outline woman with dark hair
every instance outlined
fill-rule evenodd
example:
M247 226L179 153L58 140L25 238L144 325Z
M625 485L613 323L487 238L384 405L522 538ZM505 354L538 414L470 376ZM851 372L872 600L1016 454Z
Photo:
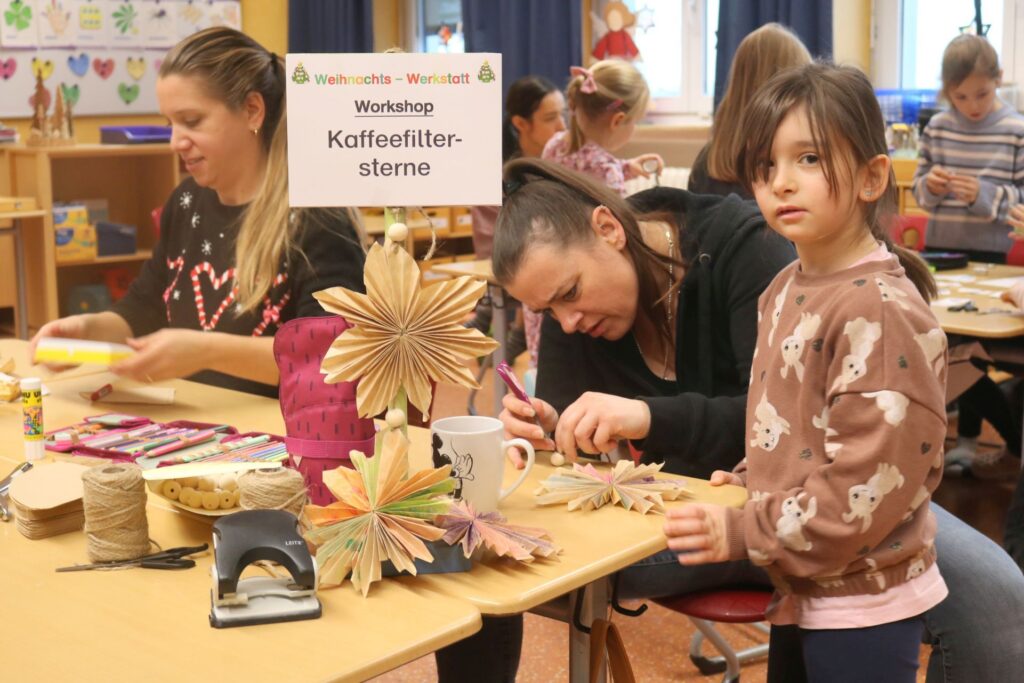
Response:
M734 196L716 197L657 187L624 199L583 175L544 161L520 159L505 166L506 197L496 231L492 269L505 288L527 305L550 313L544 321L536 397L530 406L507 394L501 417L509 435L530 439L537 448L552 449L556 444L571 458L578 448L594 454L616 439L631 439L646 461L664 461L666 471L706 478L716 469L731 469L744 455L746 393L756 337L758 297L773 277L796 257L791 244L768 228L756 205ZM1024 577L1000 547L934 504L940 570L950 588L950 597L923 615L934 652L929 664L929 681L1013 681L1024 652ZM674 552L663 551L620 572L619 594L624 597L657 597L739 583L770 585L764 571L745 561L682 568ZM458 680L472 670L473 681L514 681L522 632L522 617L487 618L481 633L437 653L442 681Z

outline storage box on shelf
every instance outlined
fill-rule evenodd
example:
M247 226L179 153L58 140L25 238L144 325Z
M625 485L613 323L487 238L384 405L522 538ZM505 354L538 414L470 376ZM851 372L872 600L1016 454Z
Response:
M64 148L30 148L18 146L6 148L6 166L11 194L37 197L41 208L47 211L41 231L25 231L26 266L33 276L28 295L28 321L34 329L63 314L70 290L76 286L102 284L105 270L113 263L137 271L141 263L151 256L157 237L150 214L154 208L163 205L181 177L177 155L165 144L106 145L80 145ZM98 198L107 200L110 221L137 227L137 247L133 253L113 256L90 256L69 262L58 262L53 210L56 203Z
M898 213L902 215L927 215L926 211L919 206L913 196L911 187L913 178L917 168L917 159L908 159L894 158L893 163L893 168L896 179L898 196Z

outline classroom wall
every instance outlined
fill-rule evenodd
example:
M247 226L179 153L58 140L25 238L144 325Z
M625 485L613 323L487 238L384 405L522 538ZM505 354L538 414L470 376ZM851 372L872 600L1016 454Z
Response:
M240 0L242 12L242 30L270 50L282 56L287 52L288 32L288 0ZM100 126L123 125L165 125L166 121L161 115L136 115L134 116L84 116L75 118L75 138L78 143L99 143ZM22 118L4 120L4 124L17 128L22 140L28 137L31 113L26 105L26 116Z
M833 0L833 58L836 63L858 67L866 73L871 74L871 23L872 3L867 0Z

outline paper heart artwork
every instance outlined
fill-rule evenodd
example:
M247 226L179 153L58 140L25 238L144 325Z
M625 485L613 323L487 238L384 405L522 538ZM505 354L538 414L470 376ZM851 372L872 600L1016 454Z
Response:
M4 60L0 60L0 78L7 80L13 76L16 70L17 62L13 57Z
M144 58L140 58L136 59L132 57L128 57L126 61L126 68L128 73L134 80L139 81L144 76L146 67Z
M84 77L88 71L89 65L89 57L86 53L82 53L77 56L72 55L67 57L68 66L73 74L79 77Z
M129 85L125 83L120 83L118 86L118 93L121 99L127 104L131 104L139 96L139 86L136 84Z
M94 71L102 78L105 79L109 78L112 74L114 70L115 64L113 59L108 59L104 60L96 57L92 62Z
M73 108L78 103L80 96L80 89L78 84L68 85L61 82L60 86L65 102Z
M163 62L163 59L155 59L153 63L154 67L154 69L158 74Z
M44 110L49 110L51 99L51 93L49 89L43 87L40 92L43 100L42 105ZM36 106L36 94L32 94L28 99L29 106L35 111Z
M51 60L45 60L33 57L31 62L33 74L38 77L41 77L44 81L52 75L55 66Z

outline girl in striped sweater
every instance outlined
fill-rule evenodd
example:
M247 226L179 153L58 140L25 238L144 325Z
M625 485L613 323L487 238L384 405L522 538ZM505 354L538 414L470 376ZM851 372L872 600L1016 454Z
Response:
M919 163L913 183L913 192L918 204L930 212L927 241L930 249L948 249L965 252L974 260L1003 264L1011 243L1007 221L1009 210L1024 199L1024 117L995 95L1002 75L995 50L983 37L961 34L946 47L942 63L943 95L953 104L950 110L939 113L931 119L922 136Z

